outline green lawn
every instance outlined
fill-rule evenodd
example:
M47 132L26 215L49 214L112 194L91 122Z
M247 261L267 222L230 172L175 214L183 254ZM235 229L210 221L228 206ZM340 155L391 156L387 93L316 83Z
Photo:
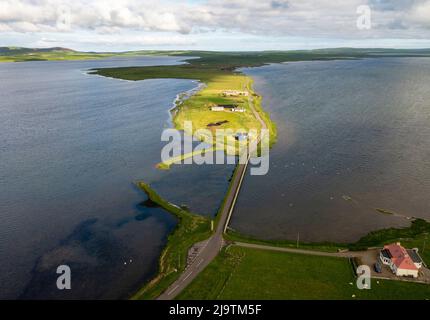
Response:
M355 280L349 260L341 258L321 257L306 255L267 251L232 246L218 256L180 295L177 299L224 299L228 300L239 299L251 300L256 299L343 299L430 299L430 286L420 284L391 281L373 280L371 290L358 290L355 285Z

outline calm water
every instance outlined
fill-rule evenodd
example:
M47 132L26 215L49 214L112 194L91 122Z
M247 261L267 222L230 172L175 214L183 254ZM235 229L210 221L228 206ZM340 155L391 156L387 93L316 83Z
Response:
M374 209L381 208L393 211L400 215L430 218L430 58L403 59L387 58L356 61L307 62L284 65L273 65L246 71L256 79L256 88L264 97L264 105L278 124L279 140L271 153L271 165L269 175L261 177L247 177L232 219L232 227L244 233L265 238L296 239L298 234L304 241L353 241L373 230L389 226L400 226L408 223L404 218L380 214Z
M125 297L156 272L158 258L168 234L176 226L176 220L163 210L145 206L146 196L133 186L133 182L140 179L152 183L161 194L174 202L186 204L194 211L212 216L218 208L225 192L233 168L224 166L178 166L169 171L158 171L154 165L160 161L160 151L163 145L160 141L162 129L170 126L168 111L177 94L196 87L196 83L183 80L155 80L131 82L86 75L85 70L97 67L178 64L178 58L153 57L136 58L70 62L39 62L0 64L0 294L0 298L112 298ZM56 267L61 264L68 264L72 270L72 291L61 292L56 289Z

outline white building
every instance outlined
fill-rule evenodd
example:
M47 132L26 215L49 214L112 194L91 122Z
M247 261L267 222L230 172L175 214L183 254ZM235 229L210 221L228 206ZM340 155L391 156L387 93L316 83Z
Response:
M245 97L249 96L249 92L245 91L231 90L227 90L223 92L223 95L226 96L247 96Z
M400 243L396 243L384 246L384 248L380 253L380 259L382 263L389 266L393 273L399 276L404 276L417 278L418 276L419 270L422 266L422 261L417 252L417 251L412 250L413 252L412 257L408 252Z

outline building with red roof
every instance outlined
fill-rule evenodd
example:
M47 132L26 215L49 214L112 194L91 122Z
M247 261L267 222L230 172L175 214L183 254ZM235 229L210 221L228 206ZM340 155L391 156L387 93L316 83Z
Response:
M385 245L383 249L380 253L380 258L383 264L388 265L395 275L400 276L405 276L417 278L418 276L419 270L422 266L422 261L419 257L418 253L412 250L412 257L409 253L408 250L402 247L400 243L392 243L394 244Z

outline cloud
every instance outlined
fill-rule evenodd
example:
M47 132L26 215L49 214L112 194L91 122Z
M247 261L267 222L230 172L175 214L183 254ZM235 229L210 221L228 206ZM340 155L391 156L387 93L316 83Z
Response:
M182 23L178 14L182 5L178 4L167 4L154 0L135 1L121 0L101 0L89 1L77 0L73 1L57 0L0 0L0 27L12 29L18 32L39 32L54 31L61 32L81 29L96 30L108 28L135 29L149 31L173 31L181 33L185 33L190 31L186 23ZM26 23L26 27L18 27L21 23Z
M78 0L73 1L59 0L0 0L0 32L38 33L73 32L89 31L99 34L125 34L129 31L148 32L175 33L181 35L219 31L226 32L237 32L253 35L263 35L346 38L353 39L365 37L387 38L392 37L403 37L428 38L430 26L430 0L262 0L258 1L240 0L175 1L171 0L94 0L90 1ZM373 26L370 31L364 32L356 28L357 7L364 4L371 6Z
M416 3L411 9L406 16L406 19L405 19L408 23L413 25L417 27L420 26L425 28L430 29L430 1L422 1L424 2Z

